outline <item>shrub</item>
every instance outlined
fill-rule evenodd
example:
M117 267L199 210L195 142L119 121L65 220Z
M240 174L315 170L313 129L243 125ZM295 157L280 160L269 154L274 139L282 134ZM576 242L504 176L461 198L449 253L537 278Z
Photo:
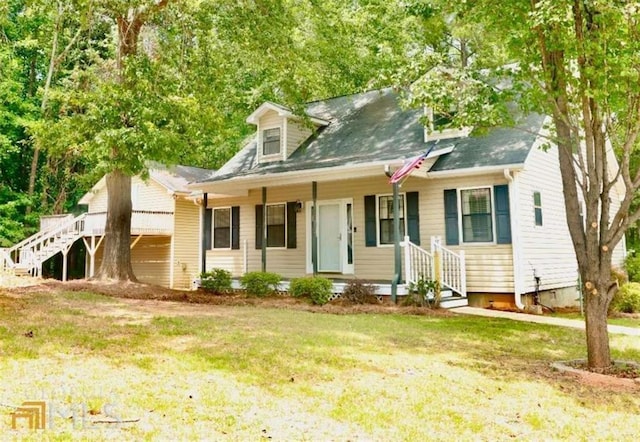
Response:
M323 305L327 303L333 294L333 285L330 279L322 277L304 277L293 279L290 284L289 291L290 294L295 297L307 297L311 299L314 304Z
M240 278L240 284L246 291L250 295L259 297L263 297L274 294L278 290L281 279L281 275L270 272L261 272L258 271L254 272L248 272Z
M230 272L223 269L216 268L208 272L204 272L200 274L201 286L205 290L220 294L228 293L231 289L232 277Z
M617 267L612 267L611 272L612 276L617 282L620 287L630 281L629 280L628 276L625 270Z
M630 253L625 260L625 269L627 273L629 281L634 282L640 282L640 254L636 253Z
M409 293L405 300L405 305L417 305L422 307L439 308L441 296L441 287L439 281L425 279L421 277L418 281L409 285Z
M357 304L376 303L379 301L375 295L377 287L369 282L355 278L349 281L346 285L341 295L344 299Z
M631 282L622 286L615 295L611 303L610 310L617 312L632 313L636 313L640 312L640 283Z

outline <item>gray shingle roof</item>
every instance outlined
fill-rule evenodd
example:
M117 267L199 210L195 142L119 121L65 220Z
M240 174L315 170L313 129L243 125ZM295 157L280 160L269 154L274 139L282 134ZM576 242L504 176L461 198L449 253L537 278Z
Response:
M251 139L235 156L213 175L200 181L206 182L217 181L243 176L260 176L292 171L308 170L395 160L411 157L427 150L432 146L437 150L455 145L453 152L441 156L431 169L439 171L482 166L523 163L542 124L542 116L532 116L526 120L525 126L531 133L516 129L496 129L481 137L455 138L424 142L424 129L419 120L423 113L421 109L404 110L400 107L397 94L390 89L386 89L310 103L306 109L308 114L330 121L329 125L321 128L286 160L259 164L257 160L256 138Z
M182 192L189 193L192 191L186 187L190 183L205 180L211 176L215 171L210 169L206 169L195 167L180 165L173 166L168 168L155 162L150 168L150 174L153 179L169 190L175 192Z

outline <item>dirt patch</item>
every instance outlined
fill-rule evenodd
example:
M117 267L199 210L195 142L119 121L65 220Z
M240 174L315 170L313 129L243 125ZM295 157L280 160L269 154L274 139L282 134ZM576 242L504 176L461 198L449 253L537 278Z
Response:
M637 377L640 366L633 362L624 362L620 361L614 362L609 374L597 373L587 370L585 360L574 360L552 363L551 367L559 372L567 374L576 378L583 384L595 387L601 387L609 389L628 390L636 390L640 391L640 377Z
M252 297L242 293L235 293L227 295L215 295L202 290L192 291L174 290L158 286L128 282L112 282L81 280L77 280L65 282L50 280L35 286L6 289L8 296L25 295L38 293L53 294L64 291L97 293L121 299L167 301L185 304L202 304L226 306L253 306L257 307L291 309L336 314L399 314L437 316L450 316L454 315L445 309L435 310L426 308L397 305L389 303L363 304L354 304L342 299L337 299L323 306L313 305L309 300L282 295L276 295L262 298Z

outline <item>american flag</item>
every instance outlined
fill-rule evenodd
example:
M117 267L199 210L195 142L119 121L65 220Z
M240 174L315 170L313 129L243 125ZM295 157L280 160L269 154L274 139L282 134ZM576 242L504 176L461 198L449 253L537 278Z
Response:
M395 171L389 180L389 184L394 184L400 181L406 176L410 175L413 171L420 168L424 160L429 154L432 148L428 150L428 151L414 157L405 160L402 167Z

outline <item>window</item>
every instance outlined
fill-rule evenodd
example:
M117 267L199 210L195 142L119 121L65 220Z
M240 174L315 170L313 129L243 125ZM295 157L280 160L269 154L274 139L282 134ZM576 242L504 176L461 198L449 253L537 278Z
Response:
M280 128L275 128L267 129L263 131L263 141L262 139L263 147L263 154L264 156L280 154L281 141Z
M378 197L378 211L379 233L378 243L381 245L394 243L393 221L393 196L388 195ZM399 204L400 232L401 236L405 236L404 195L400 195Z
M440 131L444 130L449 129L448 125L452 122L457 112L456 110L451 110L448 114L442 113L434 113L432 123L432 130L436 131Z
M267 224L267 247L286 247L286 204L278 204L276 205L266 205L267 214L266 212Z
M491 195L491 188L479 188L477 189L461 190L462 210L462 220L463 242L493 242Z
M533 193L534 209L534 213L535 225L538 226L543 226L542 210L541 197L541 193L537 191Z
M220 208L216 209L213 209L213 249L220 249L218 248L226 249L231 248L231 208Z

